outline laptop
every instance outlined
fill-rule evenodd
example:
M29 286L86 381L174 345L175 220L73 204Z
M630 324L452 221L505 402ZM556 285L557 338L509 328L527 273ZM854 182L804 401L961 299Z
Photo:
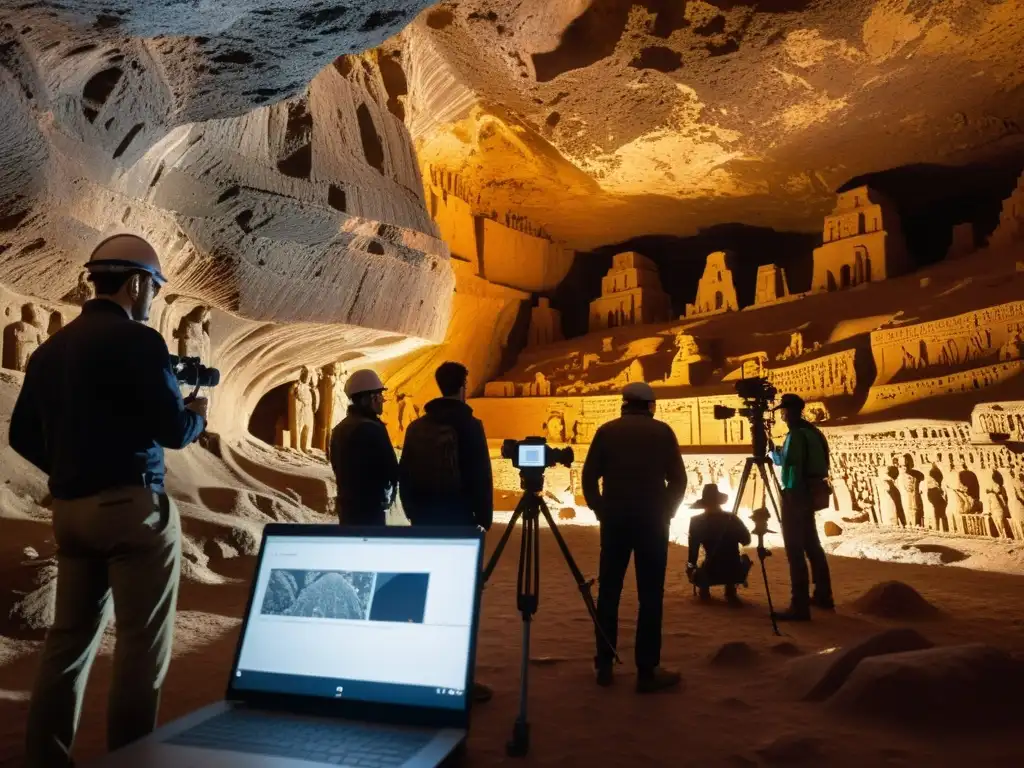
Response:
M307 768L335 765L368 768L436 768L463 744L468 732L479 613L483 539L478 528L350 528L334 525L270 524L266 525L224 699L161 727L150 735L93 763L98 768Z

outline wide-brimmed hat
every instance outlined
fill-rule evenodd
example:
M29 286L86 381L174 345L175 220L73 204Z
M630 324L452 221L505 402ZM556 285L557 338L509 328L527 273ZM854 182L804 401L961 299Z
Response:
M704 485L701 498L692 504L690 508L699 509L706 509L710 507L717 508L728 501L728 496L720 491L715 483L709 483Z
M774 411L781 410L789 410L802 411L805 406L805 401L799 395L792 393L786 393L781 396L778 405L773 408Z

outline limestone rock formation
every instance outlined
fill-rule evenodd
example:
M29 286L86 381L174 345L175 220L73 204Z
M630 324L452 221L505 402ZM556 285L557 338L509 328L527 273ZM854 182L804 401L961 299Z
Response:
M223 430L237 429L263 393L287 380L294 365L283 362L299 349L317 345L319 366L357 348L389 339L396 343L375 354L395 354L444 336L454 280L447 266L448 252L426 210L419 173L406 128L392 110L382 62L376 54L341 56L373 47L399 30L425 3L365 3L316 8L305 3L229 2L199 14L185 6L145 2L115 5L84 1L71 3L7 5L0 13L0 96L5 106L0 117L0 280L17 292L49 302L80 302L80 267L92 245L103 235L124 230L144 234L160 250L170 280L168 307L181 295L231 317L212 321L234 339L212 338L212 353L227 375L214 415ZM315 323L351 327L321 335ZM223 408L229 401L242 404L238 414ZM275 364L265 354L271 346L281 361Z
M1024 12L1022 0L937 2L906 0L844 0L765 2L537 0L496 2L466 0L444 4L421 15L402 36L403 64L408 78L407 117L423 163L459 175L466 203L478 213L521 214L570 247L583 250L649 233L686 234L726 221L812 232L832 207L834 191L851 179L875 171L915 164L959 165L994 159L1016 162L1015 139L1024 120L1019 68L1024 42L1017 20Z

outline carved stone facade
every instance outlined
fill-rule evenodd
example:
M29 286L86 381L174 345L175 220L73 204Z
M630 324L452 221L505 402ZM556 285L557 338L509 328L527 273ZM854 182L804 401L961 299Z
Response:
M686 317L729 311L736 311L740 309L735 288L733 262L733 254L721 251L709 254L703 274L699 281L694 302L686 306Z
M27 367L28 361L33 352L47 339L47 332L39 307L33 303L27 303L21 307L21 319L8 325L4 330L3 337L3 368L24 372Z
M789 289L786 276L785 269L772 264L758 266L754 300L754 307L773 304L789 297Z
M612 267L602 280L602 296L590 303L589 327L591 332L607 328L662 322L669 320L671 315L671 302L667 293L663 290L657 269L653 262L637 252L624 252L614 256Z
M1005 246L1024 239L1024 174L1022 174L1014 191L1009 198L1003 201L999 224L990 239L990 246Z
M907 253L898 214L894 205L878 192L867 187L859 187L839 194L835 209L825 220L823 231L823 245L815 250L812 283L812 292L831 291L879 281L902 274L908 267Z
M560 312L550 307L549 299L545 297L539 297L537 306L531 307L531 317L527 343L527 347L540 346L562 340L564 337L562 332Z

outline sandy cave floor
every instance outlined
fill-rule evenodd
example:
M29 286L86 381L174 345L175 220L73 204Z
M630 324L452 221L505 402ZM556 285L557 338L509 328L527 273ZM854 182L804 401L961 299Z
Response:
M805 654L844 644L897 624L855 614L848 604L878 582L897 579L911 584L946 613L946 618L915 625L937 645L984 641L1015 653L1024 651L1024 594L1022 577L961 569L832 558L839 610L835 615L821 615L811 624L784 628L785 638L773 637L764 606L764 588L758 578L746 593L748 605L741 610L695 604L683 573L686 549L672 546L666 592L663 662L684 672L684 690L645 698L633 694L632 641L636 603L632 573L628 574L621 615L621 652L625 661L614 689L596 688L591 673L592 633L583 603L548 531L542 532L542 588L540 610L534 626L531 677L532 754L524 764L735 766L794 764L842 766L929 765L1009 766L1020 760L1019 738L1011 730L998 735L969 732L924 736L871 723L837 720L816 705L790 702L783 686L786 657L775 648L782 642L794 643ZM248 589L243 582L212 586L186 580L182 586L175 656L164 691L162 721L173 718L221 697ZM511 545L485 592L477 677L495 687L495 698L474 713L468 765L516 763L503 752L517 706L520 624L515 608L516 534ZM24 722L39 633L21 633L21 637L0 637L0 765L19 765ZM76 754L82 758L102 753L111 645L107 641L94 668ZM579 564L589 578L597 570L597 529L566 525L563 532ZM34 522L5 520L7 543L0 554L8 565L19 554L12 541L35 544L44 554L43 527ZM708 658L726 642L745 641L759 656L753 668L712 667ZM785 599L786 577L781 556L769 560L770 582L777 602ZM253 558L231 560L231 576L247 578ZM758 751L776 742L784 757ZM489 536L492 547L501 529Z

